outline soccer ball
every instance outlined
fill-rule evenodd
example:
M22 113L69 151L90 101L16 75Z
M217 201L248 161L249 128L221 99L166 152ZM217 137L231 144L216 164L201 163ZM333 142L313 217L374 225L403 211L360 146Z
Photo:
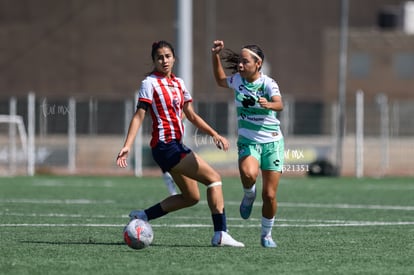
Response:
M142 249L148 247L152 242L154 237L152 228L150 224L146 221L139 219L133 219L126 225L123 231L123 235L125 243L130 247L134 249Z

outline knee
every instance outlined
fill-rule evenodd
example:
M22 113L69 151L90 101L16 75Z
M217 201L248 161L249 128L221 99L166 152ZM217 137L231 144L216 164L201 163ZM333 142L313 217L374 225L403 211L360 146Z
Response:
M254 169L244 169L240 171L243 182L254 184L256 181L258 174L258 172L253 170Z
M209 182L221 182L222 180L220 174L217 173L219 172L213 171L210 175Z
M200 200L200 194L189 194L184 196L184 200L186 204L188 207L191 206L196 205Z
M270 203L274 201L276 201L276 193L273 191L271 191L263 190L262 194L262 198L263 202L270 202Z
M259 174L259 164L257 160L253 157L252 156L248 156L239 160L239 170L240 176L244 186L246 187L250 187L255 183L257 178Z

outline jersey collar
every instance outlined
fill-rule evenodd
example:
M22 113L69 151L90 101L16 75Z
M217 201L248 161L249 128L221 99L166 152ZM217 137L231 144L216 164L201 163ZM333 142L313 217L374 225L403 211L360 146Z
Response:
M165 75L161 73L156 71L157 72L153 72L154 75L158 77L165 78ZM171 74L171 78L172 80L176 78L176 77L172 72Z

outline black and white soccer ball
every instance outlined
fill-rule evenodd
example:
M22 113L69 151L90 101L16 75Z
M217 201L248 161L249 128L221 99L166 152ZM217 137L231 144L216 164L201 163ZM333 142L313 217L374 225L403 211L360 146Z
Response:
M148 222L141 219L133 219L126 225L123 231L123 235L125 243L130 247L134 249L142 249L148 247L152 243L154 235L151 225Z

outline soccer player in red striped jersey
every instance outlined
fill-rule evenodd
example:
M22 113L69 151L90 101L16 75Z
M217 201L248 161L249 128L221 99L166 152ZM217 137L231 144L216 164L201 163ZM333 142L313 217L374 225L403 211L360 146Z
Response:
M214 234L210 244L214 246L221 246L244 247L244 244L233 239L227 232L221 176L206 162L190 149L183 144L184 126L182 120L183 115L196 127L213 138L218 148L227 151L229 147L228 140L220 135L195 112L192 106L192 98L182 79L175 76L172 72L175 61L174 47L166 41L153 42L151 55L154 67L153 71L143 80L140 88L137 109L131 121L125 142L117 157L117 164L121 167L127 167L127 158L137 133L142 124L146 111L150 112L152 120L152 137L150 143L153 158L163 171L170 173L181 193L175 195L171 195L160 202L144 210L133 210L129 215L131 219L137 218L149 221L160 217L177 210L195 205L200 199L199 182L207 186L207 198L212 217L214 228Z

